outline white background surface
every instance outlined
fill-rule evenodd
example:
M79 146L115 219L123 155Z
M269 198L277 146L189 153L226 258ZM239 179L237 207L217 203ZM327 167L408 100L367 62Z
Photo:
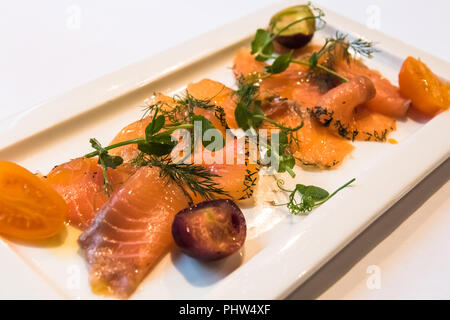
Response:
M208 0L122 1L52 0L30 1L0 2L0 118L25 110L67 90L204 33L277 1L271 0L239 0L217 1ZM291 298L360 299L385 298L450 298L450 162L448 161L429 177L292 295ZM446 30L450 29L449 15L450 2L439 0L417 1L391 1L383 0L343 1L319 0L315 2L364 24L378 25L382 31L405 42L428 51L445 60L450 61L450 47L446 38ZM375 277L367 271L376 270L380 277L380 286L376 286Z

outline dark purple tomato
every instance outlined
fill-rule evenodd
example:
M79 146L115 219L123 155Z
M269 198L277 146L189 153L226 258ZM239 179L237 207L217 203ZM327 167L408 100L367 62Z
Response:
M281 36L281 35L276 37L276 41L283 46L290 49L298 49L305 46L307 44L312 40L313 36L313 34L306 35L301 33L285 36Z
M228 256L236 252L243 246L246 236L246 222L243 213L239 208L232 200L218 200L206 201L180 211L175 217L172 227L172 234L176 243L181 250L188 255L197 259L207 261L220 259Z
M292 49L298 49L310 42L316 30L316 19L310 5L298 5L296 6L290 7L279 12L272 17L270 23L270 28L271 32L278 35L275 39L277 42L286 47Z

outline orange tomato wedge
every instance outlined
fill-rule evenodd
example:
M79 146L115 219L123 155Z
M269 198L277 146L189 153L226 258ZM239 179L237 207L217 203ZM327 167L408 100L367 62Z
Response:
M450 99L448 87L430 70L428 66L421 61L412 57L408 57L404 62L399 75L399 81L400 93L412 101L412 106L420 111L429 115L433 115L442 110L447 109L450 103Z
M64 228L68 212L68 208L63 198L44 181L29 171L18 165L10 162L0 161L0 234L9 237L26 241L34 241L46 239L59 234Z

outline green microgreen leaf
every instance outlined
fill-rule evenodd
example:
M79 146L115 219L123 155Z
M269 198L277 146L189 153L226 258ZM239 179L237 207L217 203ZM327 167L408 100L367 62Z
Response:
M106 167L109 168L115 169L123 163L123 159L120 156L102 155L103 161Z
M273 38L272 34L268 31L263 29L258 29L252 42L251 47L252 48L251 53L256 55L256 59L259 61L266 61L273 55L274 47L272 42Z
M175 141L170 143L163 138L159 138L156 142L151 142L139 143L138 145L138 149L144 153L148 155L151 155L159 157L169 154L170 154L176 145Z
M309 59L309 66L311 69L316 67L318 63L318 53L316 52L314 52Z
M283 54L276 58L272 64L273 65L267 66L265 67L265 71L272 74L276 74L284 72L289 66L292 60L292 57L293 51L290 51L290 52Z
M192 118L193 124L197 121L201 122L202 133L202 143L205 148L211 151L217 151L221 149L212 148L215 146L215 142L216 137L214 135L211 140L212 141L207 141L203 139L203 137L208 130L216 130L216 131L220 136L222 140L221 143L222 147L225 146L225 141L223 136L221 132L216 128L214 126L209 120L204 117L200 115L193 115Z
M163 128L165 123L165 119L164 115L160 115L158 116L153 118L153 119L150 123L146 128L145 131L146 139L150 141L150 137L157 133Z
M296 162L294 157L291 155L284 155L279 157L279 163L278 172L282 173L294 168Z
M263 120L264 115L265 116L261 106L262 102L259 100L254 100L253 104L252 105L252 109L250 115L251 120L251 124L254 128L258 128L261 124Z
M248 120L249 116L249 112L242 104L238 104L236 108L235 109L235 119L238 126L244 131L249 129Z
M297 184L294 190L292 191L285 190L282 186L283 182L282 180L278 180L278 185L281 190L289 192L289 202L285 204L291 214L296 215L303 215L307 214L315 208L321 205L329 200L341 190L345 188L355 181L357 179L351 179L351 180L339 188L330 195L327 191L319 187L315 186L306 186L302 184Z
M102 147L98 140L94 138L90 139L91 146L98 152L98 164L100 164L102 168L103 173L105 190L109 195L111 188L111 186L108 178L107 171L108 168L114 169L123 163L123 159L119 156L111 156L106 149Z
M99 165L101 161L105 167L115 169L115 168L123 163L123 159L119 156L113 156L109 155L108 151L102 147L98 140L94 139L90 139L91 146L99 152Z
M303 195L308 196L310 196L313 200L318 201L323 200L329 196L329 195L328 191L316 186L306 186L303 191Z

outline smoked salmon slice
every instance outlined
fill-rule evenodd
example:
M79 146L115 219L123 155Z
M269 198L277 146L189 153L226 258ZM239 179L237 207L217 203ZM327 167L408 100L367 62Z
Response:
M308 110L314 108L324 93L320 87L302 79L307 70L303 66L291 65L286 71L280 74L272 76L260 82L260 95L265 98L272 96L272 99L267 99L268 103L263 103L263 110L268 117L280 123L290 127L297 127L303 120L304 126L294 134L296 142L291 145L291 150L298 161L304 165L312 165L323 169L335 167L342 163L345 158L354 148L351 144L340 137L334 135L330 130L311 118ZM234 73L237 78L264 70L265 63L256 61L247 49L241 49L237 53L234 63Z
M69 208L69 223L73 226L83 230L87 228L91 223L95 215L108 200L109 198L104 188L104 179L101 166L97 162L97 158L78 158L55 167L46 177L47 182L64 198ZM127 179L134 173L135 169L133 166L125 164L115 169L108 169L107 174L112 187L112 192L117 192Z
M316 119L323 125L330 128L331 131L344 138L352 140L358 135L358 131L354 129L355 117L355 109L360 105L365 103L374 97L376 93L374 85L368 78L360 76L352 79L348 82L340 85L332 89L320 98L316 106L312 108L311 112L312 116Z
M221 132L225 133L226 141L225 148L221 151L222 157L217 159L214 163L202 163L210 172L219 176L213 180L235 200L243 200L251 197L258 177L259 166L248 158L248 147L239 148L238 143L232 136L225 132L225 128L223 126ZM189 84L186 91L196 99L207 100L214 104L224 109L227 126L230 128L237 128L234 113L236 106L236 98L233 90L223 85L222 83L208 79L204 79L198 82ZM211 119L211 112L207 111L210 115L203 113L217 128L221 128L220 123L214 123ZM203 153L208 157L209 152L203 148ZM209 156L214 159L214 152ZM231 159L226 157L231 154Z
M128 298L134 291L150 270L169 249L173 243L171 228L174 217L178 212L188 206L188 199L185 194L177 184L168 178L162 178L159 168L141 167L103 207L96 216L91 226L80 236L78 241L88 264L90 281L93 292L116 296L120 298Z
M88 264L91 284L94 291L112 294L119 297L125 298L132 294L138 285L154 265L167 251L173 242L170 230L175 214L191 204L206 200L193 194L188 188L162 176L159 168L144 166L136 169L138 171L105 203L100 211L95 217L89 229L80 236L79 243L84 252ZM201 165L211 172L219 176L212 179L235 200L249 198L252 194L252 189L256 182L257 165L251 165L246 162L241 164L234 160L241 156L245 160L245 150L239 150L236 145L230 143L222 151L222 163L207 163L203 158ZM192 84L188 93L197 99L208 100L220 106L230 97L232 90L220 84L206 80L200 83ZM121 130L112 143L142 137L151 116L132 123ZM122 156L126 161L130 161L136 157L139 152L136 147L117 148L113 154ZM213 121L217 118L212 110L194 109ZM169 101L167 97L159 95L168 108L176 106L176 100ZM228 148L234 156L233 163L228 163L226 157ZM220 130L224 130L219 121L216 125ZM211 152L211 159L216 155ZM215 89L220 87L220 92Z
M228 127L233 128L237 127L234 116L234 109L236 105L236 102L234 96L234 91L221 83L210 79L203 79L198 82L190 83L187 87L187 92L195 98L201 100L209 101L210 103L223 108L225 115L225 120ZM223 124L217 122L217 116L209 111L200 109L195 111L196 114L199 114L204 116L213 123L213 125L217 128L223 127ZM233 112L226 112L230 110L233 110ZM224 129L221 133L225 133Z
M113 139L110 143L110 145L125 141L130 140L137 138L144 137L146 128L152 119L152 117L147 115L141 119L131 123L122 128ZM116 156L120 156L125 162L129 162L136 158L140 153L138 149L136 144L131 144L112 149L109 152L110 154ZM160 103L163 109L168 109L173 108L175 104L173 99L167 96L160 94L155 94L149 102L149 104L153 104Z
M350 78L352 84L328 84L307 78L307 67L291 64L287 70L280 74L274 75L260 82L260 90L266 96L271 92L296 102L301 110L310 109L314 118L324 120L323 124L328 125L330 132L336 132L347 139L356 140L381 142L386 140L387 135L397 127L393 118L400 118L404 116L409 107L409 101L400 95L398 88L394 86L377 71L368 68L356 59L352 59L349 64L345 59L341 59L335 63L337 71ZM237 78L264 71L265 63L256 61L247 49L242 49L237 52L234 64L234 73ZM305 132L309 130L308 141L322 141L323 135L327 133L318 128L317 124L314 119L304 119L306 125L298 132ZM325 121L324 115L319 114L326 98L334 115L334 125L330 126L330 122ZM339 105L334 105L330 95L347 97L340 102L346 102ZM362 79L362 76L370 81L363 81L365 85L358 89L354 79ZM356 99L358 91L367 95L360 95L360 99ZM353 101L351 109L348 105L350 97ZM319 139L314 139L309 134L316 134ZM283 116L278 115L278 120L282 122ZM350 86L354 92L347 92ZM305 47L304 52L312 51ZM313 44L306 47L315 48ZM347 151L352 148L344 147ZM338 146L331 150L338 150ZM323 161L311 161L319 163Z
M216 159L214 152L212 153L203 148L196 152L203 152L203 156L200 164L214 174L219 176L212 179L222 189L234 200L242 200L251 197L253 193L252 191L257 179L258 165L253 163L238 161L238 159L245 159L246 149L237 148L237 143L230 138L221 153L220 158ZM227 110L232 110L233 120L234 122L234 110L236 103L233 96L233 90L216 81L204 79L196 83L189 84L187 88L187 93L196 99L204 101L221 107ZM145 135L145 128L152 117L147 117L130 124L123 128L114 139L111 144L141 137ZM194 108L194 113L202 115L209 120L226 137L226 129L218 118L214 111L200 108ZM130 161L138 155L139 151L135 145L128 145L109 151L114 155L120 155L126 161ZM154 98L153 104L160 101L169 109L177 106L177 101L171 98L160 94ZM204 199L191 194L192 198L195 203L203 201ZM218 160L214 163L208 163L204 161L206 157ZM227 154L232 154L234 158L227 159ZM226 121L229 122L228 111Z
M393 118L405 118L408 110L411 104L410 100L405 98L402 96L398 87L393 85L389 80L382 76L380 72L376 70L370 69L360 61L352 58L349 63L343 59L336 64L336 71L350 78L356 76L364 76L370 79L374 84L376 91L376 96L369 101L364 105L369 109Z
M392 118L380 113L369 110L365 105L357 107L355 111L355 116L354 129L356 133L354 140L365 141L385 142L388 136L392 131L396 130L396 121Z
M144 137L145 135L145 129L151 121L151 117L145 117L142 119L134 122L124 127L114 138L111 142L110 145L125 141L130 140L137 138ZM130 162L138 156L140 152L138 149L136 144L132 144L109 150L109 153L114 156L120 156L126 162Z
M263 109L266 115L272 119L286 126L293 127L297 127L303 120L303 127L293 134L295 139L290 148L294 156L301 164L309 166L315 166L319 168L326 169L334 168L342 163L345 157L355 148L345 140L332 134L328 129L320 124L314 119L312 119L307 108L303 108L295 102L291 100L281 99L274 99L269 103L263 105Z
M318 101L318 105L311 109L312 116L325 126L330 128L335 134L350 140L373 141L382 142L386 141L388 134L395 129L396 125L394 119L379 113L370 110L366 105L376 94L375 88L371 80L363 76L358 76L345 83L344 83L330 90Z

